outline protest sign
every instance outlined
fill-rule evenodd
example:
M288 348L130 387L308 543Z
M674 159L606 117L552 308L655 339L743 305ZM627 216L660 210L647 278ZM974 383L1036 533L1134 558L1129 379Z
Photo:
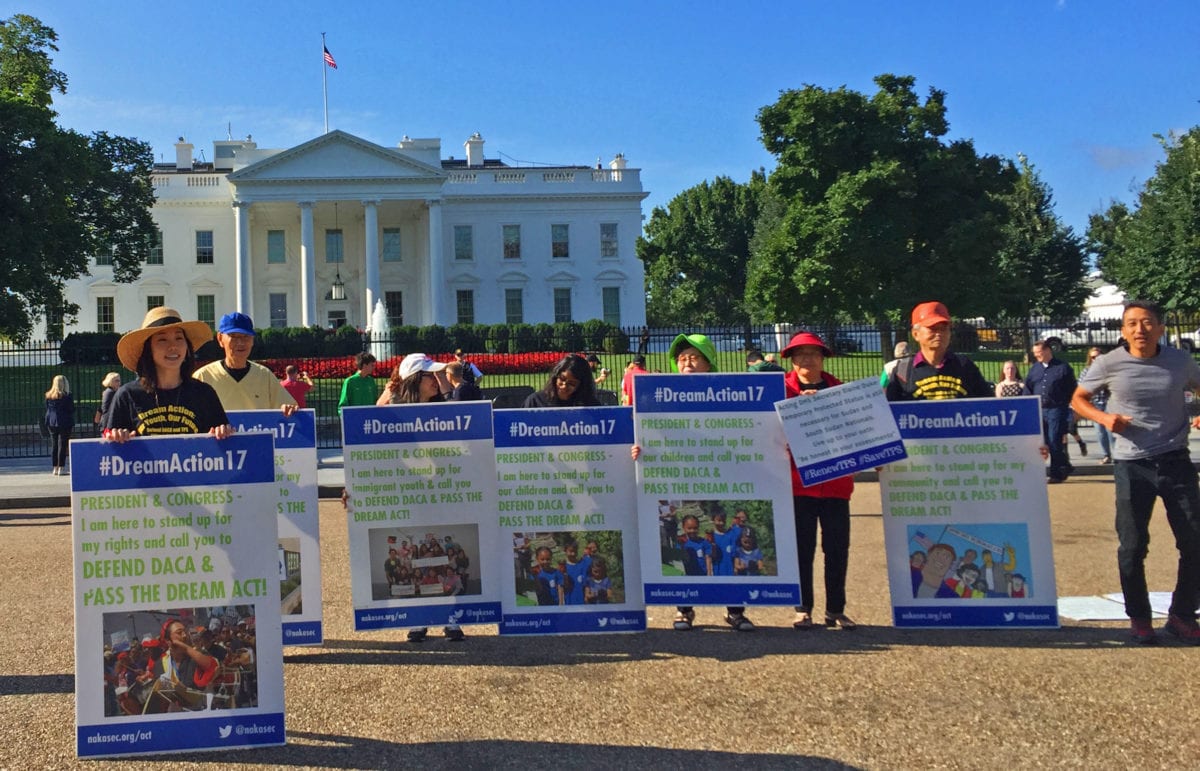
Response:
M895 625L912 627L1058 627L1057 598L1044 465L1039 453L1043 438L1037 397L1016 398L901 402L891 404L908 452L907 460L883 467L880 474L885 540Z
M500 596L497 510L491 403L476 401L346 408L342 412L351 568L351 589L356 630L455 624L497 623L500 619Z
M81 758L284 744L282 646L276 562L276 523L272 436L261 432L217 440L207 436L139 437L122 444L99 440L72 442L72 525L74 560L77 753Z
M305 409L285 418L278 410L228 411L228 419L238 432L267 431L274 436L274 472L278 495L275 505L278 522L277 558L280 586L283 645L317 645L323 642L321 579L319 537L316 430L314 409Z
M796 605L800 599L790 472L783 432L773 404L785 396L782 373L641 375L635 378L635 440L642 452L635 466L643 575L646 604L711 605Z
M902 459L906 456L899 432L877 377L872 377L775 403L792 456L804 485L810 486Z
M511 409L494 413L499 524L502 548L503 619L500 626L501 634L545 634L579 632L625 632L645 630L646 622L641 583L634 490L629 481L634 476L630 448L633 442L632 413L626 406L552 409Z

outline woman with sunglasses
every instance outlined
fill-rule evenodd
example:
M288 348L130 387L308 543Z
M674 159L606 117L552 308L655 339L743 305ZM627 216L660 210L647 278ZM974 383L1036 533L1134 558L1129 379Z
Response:
M568 355L555 365L545 386L541 390L529 395L523 405L526 408L601 406L596 394L592 371L586 360L576 355Z

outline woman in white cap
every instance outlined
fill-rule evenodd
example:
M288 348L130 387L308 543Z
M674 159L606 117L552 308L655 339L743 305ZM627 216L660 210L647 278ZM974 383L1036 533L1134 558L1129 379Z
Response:
M140 328L124 335L117 344L117 356L126 368L137 373L138 379L126 384L117 392L103 436L114 441L123 442L136 435L207 433L219 439L230 436L233 432L217 394L210 386L191 378L196 365L195 350L213 337L208 324L198 321L183 321L178 311L167 307L158 307L148 311Z
M442 402L446 400L444 394L450 391L449 385L444 378L445 364L436 362L422 353L412 353L405 357L393 373L377 402L379 406L394 404L413 404ZM447 640L460 641L466 637L459 624L448 624L443 630ZM422 642L427 638L428 628L421 627L410 629L406 635L411 642Z

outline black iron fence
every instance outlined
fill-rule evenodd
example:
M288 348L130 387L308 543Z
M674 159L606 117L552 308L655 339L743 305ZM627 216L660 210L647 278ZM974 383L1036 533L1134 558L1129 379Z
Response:
M623 335L606 335L602 347L588 350L600 360L596 370L602 399L609 404L619 403L623 372L635 355L642 354L650 371L671 372L668 350L678 333L705 333L717 350L717 367L722 371L744 371L748 350L775 356L797 330L817 332L838 355L826 361L826 369L845 381L878 376L898 340L908 340L906 327L897 322L888 324L818 322L705 328L659 327L622 329ZM89 362L112 361L111 349L92 356L74 349L64 362L58 342L44 342L18 347L0 343L0 458L48 456L50 444L40 429L45 395L55 374L68 377L76 405L76 439L98 436L93 420L99 405L105 373L116 370L126 382L133 374L114 364ZM1031 343L1043 338L1079 370L1091 345L1107 350L1120 342L1119 320L1053 320L1035 319L1003 325L974 319L954 323L953 349L972 355L987 378L997 380L1004 360L1016 360L1023 371ZM498 409L520 406L526 395L545 386L552 366L566 352L583 352L570 345L578 340L550 335L541 340L540 351L498 352L490 339L484 339L483 350L468 350L467 358L485 374L480 386ZM317 412L319 447L332 448L342 445L337 405L343 379L353 372L352 355L257 360L281 374L288 363L309 372L315 383L306 400ZM389 372L409 350L399 349L411 339L362 336L362 349L372 351L380 361L378 382L381 389ZM1168 316L1167 343L1200 353L1200 317ZM424 351L437 359L449 360L456 341L449 337L443 351Z

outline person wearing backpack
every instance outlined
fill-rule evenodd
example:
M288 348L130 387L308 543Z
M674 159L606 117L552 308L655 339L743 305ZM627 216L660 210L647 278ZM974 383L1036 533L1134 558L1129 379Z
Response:
M986 381L973 361L966 357L950 351L951 335L951 317L944 303L932 301L918 304L911 313L912 335L920 350L911 358L901 359L888 378L885 388L887 401L902 401L927 399L994 398L993 387Z

